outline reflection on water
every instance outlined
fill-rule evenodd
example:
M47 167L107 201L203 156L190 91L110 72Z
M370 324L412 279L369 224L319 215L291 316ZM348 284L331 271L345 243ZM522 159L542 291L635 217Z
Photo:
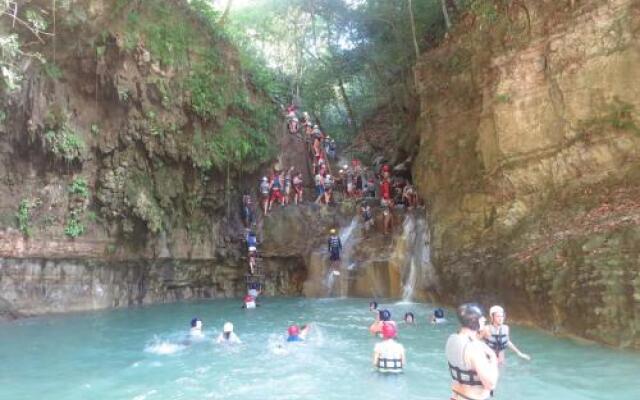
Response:
M345 299L265 299L259 309L248 312L240 308L240 302L230 300L157 306L135 309L30 319L0 325L0 398L5 399L233 399L252 397L265 399L447 399L449 382L443 348L447 336L456 329L455 323L434 327L426 322L433 310L431 305L407 302L382 304L391 310L396 321L407 311L414 311L418 321L418 327L408 327L400 323L399 340L407 347L408 365L404 375L392 378L380 376L371 370L371 353L376 340L366 330L372 319L367 300ZM525 328L513 327L513 339L522 350L532 355L534 361L527 363L509 353L494 399L631 400L640 398L640 355L577 343ZM287 325L315 322L307 343L286 343L285 338ZM236 332L244 343L236 346L217 346L214 341L226 320L233 321ZM203 320L205 337L198 341L188 339L189 320L196 315Z

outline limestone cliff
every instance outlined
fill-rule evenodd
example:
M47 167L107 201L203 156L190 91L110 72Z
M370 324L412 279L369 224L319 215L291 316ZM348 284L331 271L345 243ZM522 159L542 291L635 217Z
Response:
M215 15L204 1L131 2L115 0L57 2L23 1L0 18L0 33L18 46L14 54L3 51L0 93L0 302L7 313L33 313L134 304L178 298L238 295L244 288L245 261L240 258L242 230L238 205L242 189L257 182L257 172L276 155L273 137L279 128L278 109L257 80L241 54L215 23ZM287 293L289 289L279 284L271 289ZM21 75L9 81L6 71ZM89 300L99 287L101 296Z
M429 203L434 263L440 279L439 298L451 303L473 299L504 304L511 316L562 333L574 334L614 345L640 347L640 113L640 2L633 0L537 1L530 0L473 9L441 47L424 55L414 70L422 107L418 123L420 149L412 170L422 196Z

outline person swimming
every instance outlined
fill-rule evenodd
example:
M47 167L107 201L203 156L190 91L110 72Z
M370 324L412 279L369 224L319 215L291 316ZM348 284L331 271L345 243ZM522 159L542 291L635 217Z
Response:
M287 342L300 342L305 340L310 330L310 325L303 325L301 329L296 325L291 325L288 329L288 333Z
M384 309L379 311L378 316L374 322L370 327L369 330L372 335L378 335L382 333L382 328L385 323L394 324L392 325L397 326L395 322L391 320L391 313L388 309Z
M409 325L415 325L416 323L415 318L415 314L414 316L413 312L406 312L404 316L404 322Z
M200 338L204 337L202 321L197 317L193 317L190 323L191 328L190 329L190 337L193 338Z
M234 325L230 322L226 322L223 327L223 332L217 337L216 343L221 344L237 344L242 343L238 336L234 332Z
M248 294L244 296L242 309L243 308L248 309L254 309L258 306L257 305L255 297L249 294Z
M405 349L401 344L394 340L397 335L396 326L389 323L383 323L381 330L383 341L375 345L374 350L373 365L379 372L390 373L401 373L406 365Z
M442 324L447 322L445 318L444 317L444 311L442 308L439 308L435 309L431 318L431 324L437 325L438 324Z

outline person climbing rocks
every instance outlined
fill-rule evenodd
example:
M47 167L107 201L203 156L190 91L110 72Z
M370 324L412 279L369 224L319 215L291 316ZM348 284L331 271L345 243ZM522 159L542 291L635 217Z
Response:
M300 171L298 174L293 177L294 199L294 203L297 205L302 203L303 199L303 183L302 174Z
M411 184L407 183L404 187L403 189L402 196L403 203L404 203L407 209L411 209L417 206L417 196L415 190Z
M511 342L509 332L510 334L509 326L505 324L504 325L505 315L504 309L499 305L495 305L490 308L489 314L491 321L481 332L480 335L486 343L496 354L499 364L505 363L505 352L506 348L510 348L512 350L521 358L527 360L531 359L529 355L523 353Z
M445 348L445 352L452 381L452 391L451 400L484 400L489 399L498 382L498 366L496 354L483 341L478 339L478 335L485 323L482 308L474 302L460 305L457 311L458 318L462 326L458 332L449 336Z
M334 138L330 138L328 147L327 152L326 150L329 159L331 160L335 160L336 158L337 146L336 142Z
M378 335L382 332L382 328L385 323L390 324L396 326L396 322L391 319L391 313L388 309L378 310L378 315L375 320L369 328L370 333L373 335Z
M333 191L334 183L333 179L331 175L327 174L324 179L324 201L327 205L332 203L333 199Z
M310 324L301 326L301 328L296 325L292 325L288 327L287 334L288 332L287 342L301 342L305 340L311 328Z
M250 274L253 275L255 274L257 267L257 249L255 246L251 246L248 250L248 254L249 266Z
M318 204L321 202L324 197L324 178L320 173L316 173L314 181L315 179L316 196L315 203Z
M292 176L294 168L295 167L290 167L284 177L284 200L283 204L288 205L290 200L292 183Z
M223 331L216 340L216 344L238 344L242 343L238 336L234 332L234 325L230 322L226 322L223 326Z
M268 213L269 203L270 185L267 176L263 176L261 181L259 189L261 198L261 206L263 210L265 217Z
M382 326L381 330L383 341L376 344L374 348L373 364L378 372L387 373L401 373L406 365L406 361L405 350L403 346L395 340L397 333L395 325L386 323Z
M190 323L190 329L189 336L192 338L196 338L196 339L205 337L204 336L202 319L201 321L198 317L193 317Z
M330 254L330 264L334 271L338 271L340 260L340 253L342 250L342 244L340 239L337 234L336 229L332 228L330 231L330 235L328 239L328 250Z
M388 235L391 233L392 225L392 216L390 206L390 201L382 199L381 202L380 201L383 217L383 231L384 235Z
M249 230L248 228L246 238L247 248L256 247L257 247L258 243L257 240L257 236L254 230Z
M269 188L270 189L270 193L268 209L271 210L272 205L274 201L278 201L284 207L283 185L281 173L278 169L276 169L271 180Z
M444 316L444 311L442 308L438 308L434 310L434 311L430 321L433 325L443 324L447 322Z
M296 108L293 104L287 107L287 123L288 129L290 134L296 134L298 131L298 121L299 123L296 113Z
M360 210L363 224L363 237L367 239L370 230L374 222L373 213L372 209L367 201L363 201L362 205Z
M245 227L250 228L255 222L255 207L252 196L248 193L244 193L242 201L243 201L243 220Z

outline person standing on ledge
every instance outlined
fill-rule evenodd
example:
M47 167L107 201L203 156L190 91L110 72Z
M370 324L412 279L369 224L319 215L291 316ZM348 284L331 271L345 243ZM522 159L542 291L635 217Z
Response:
M467 303L460 306L457 311L458 317L462 326L459 332L451 335L446 342L445 352L453 382L451 400L486 400L490 398L498 380L498 366L496 354L482 341L478 339L478 335L485 322L481 307L474 303Z
M495 305L490 308L490 313L491 323L482 330L480 334L489 347L495 351L499 363L501 364L505 362L505 349L509 348L515 352L520 357L528 361L531 359L529 355L523 353L510 341L509 332L509 326L505 324L504 325L505 315L504 309L499 305Z
M337 271L340 261L340 253L342 250L342 246L341 241L335 229L332 228L330 231L330 235L328 239L328 250L330 254L330 264L334 271Z

